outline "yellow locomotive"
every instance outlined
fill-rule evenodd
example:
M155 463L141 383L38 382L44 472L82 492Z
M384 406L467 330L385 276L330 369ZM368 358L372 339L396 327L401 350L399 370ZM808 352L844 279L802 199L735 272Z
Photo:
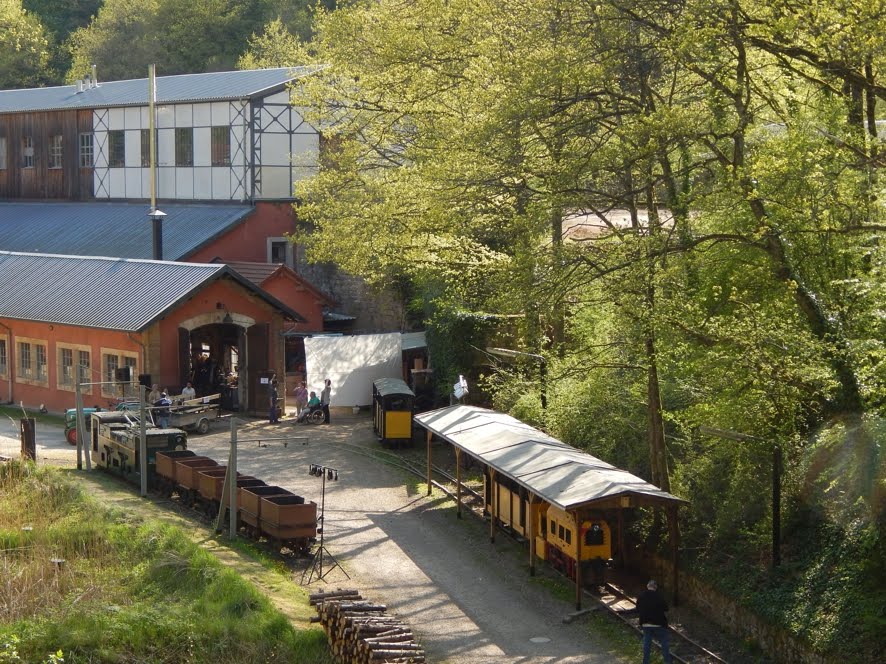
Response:
M507 478L498 477L491 483L488 471L484 476L485 512L501 524L521 536L529 537L527 518L532 519L536 556L544 560L570 578L575 579L579 537L581 538L581 562L583 566L583 578L591 585L602 584L604 570L612 562L612 541L609 523L601 514L586 518L577 526L573 515L549 503L541 501L530 504L527 494L518 484Z

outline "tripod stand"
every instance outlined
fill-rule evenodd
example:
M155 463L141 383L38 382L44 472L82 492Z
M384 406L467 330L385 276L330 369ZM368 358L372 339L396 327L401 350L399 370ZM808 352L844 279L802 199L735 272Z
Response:
M306 585L311 583L314 578L321 580L334 569L338 566L348 579L351 579L347 573L324 546L325 523L325 495L327 478L338 480L338 473L336 469L315 464L311 464L309 474L322 477L321 500L321 514L317 521L321 524L319 529L320 535L320 542L311 567L305 570L302 576L302 584ZM324 571L324 558L328 558L331 563Z

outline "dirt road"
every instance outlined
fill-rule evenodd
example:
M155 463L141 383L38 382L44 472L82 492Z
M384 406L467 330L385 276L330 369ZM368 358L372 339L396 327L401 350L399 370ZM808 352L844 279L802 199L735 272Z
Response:
M336 418L330 426L269 425L256 421L239 430L238 469L289 489L319 503L321 498L321 479L308 474L309 463L318 463L339 469L339 481L327 481L325 545L335 560L326 559L326 578L311 583L310 590L332 587L357 587L368 597L387 604L390 611L410 623L434 662L453 664L496 664L514 662L525 664L617 662L613 654L593 638L582 619L567 625L561 619L573 609L572 603L554 598L548 589L528 576L525 551L506 537L491 545L485 525L470 515L458 521L452 501L410 493L408 486L414 481L370 458L352 453L341 442L376 447L368 416ZM59 432L38 430L38 461L74 465L76 456ZM226 462L231 434L217 424L214 434L190 437L189 448ZM18 440L0 439L0 451L18 451ZM305 436L287 444L266 439L275 436ZM0 436L10 433L0 424ZM332 561L342 566L328 570Z

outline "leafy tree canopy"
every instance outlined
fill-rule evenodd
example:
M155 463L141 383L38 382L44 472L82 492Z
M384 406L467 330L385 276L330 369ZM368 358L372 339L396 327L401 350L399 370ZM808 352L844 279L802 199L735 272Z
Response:
M37 17L27 12L22 6L21 0L0 0L0 88L17 88L34 86L43 83L46 77L45 69L49 55L49 41L44 27Z

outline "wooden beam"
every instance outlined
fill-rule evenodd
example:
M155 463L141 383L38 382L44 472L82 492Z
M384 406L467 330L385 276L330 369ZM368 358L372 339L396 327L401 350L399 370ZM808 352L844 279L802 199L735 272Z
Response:
M495 481L495 470L489 466L489 480L492 493L492 499L490 502L490 542L495 543L495 526L498 510L498 488Z
M427 496L431 496L432 484L431 472L432 462L431 442L433 433L428 429L426 438L427 444Z
M455 448L456 466L456 481L457 485L456 489L457 497L457 518L462 519L462 494L461 471L461 452L460 448L456 446Z
M581 514L576 510L573 515L576 526L575 532L576 542L575 580L576 610L581 610L582 606L582 567L581 563L582 559L582 544L583 538L581 532Z
M535 576L536 571L535 564L536 553L535 530L535 522L533 509L535 496L531 491L529 494L529 513L527 519L527 529L529 541L529 570L530 576Z
M624 521L623 508L619 508L617 512L618 544L619 555L617 564L619 569L625 569L625 558L626 554L625 550L624 531Z

